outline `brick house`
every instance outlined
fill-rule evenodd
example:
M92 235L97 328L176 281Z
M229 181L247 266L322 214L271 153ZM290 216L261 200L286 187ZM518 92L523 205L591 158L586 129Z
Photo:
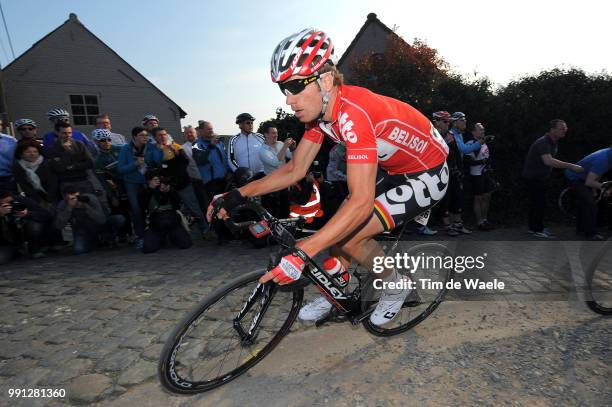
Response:
M114 132L129 136L132 128L140 123L145 114L152 113L159 117L162 126L166 127L178 139L182 139L180 119L186 116L186 112L90 31L80 21L72 12L63 24L37 42L28 50L4 68L3 73L6 100L11 121L24 117L34 119L39 125L39 136L52 129L45 113L52 107L62 107L71 113L75 127L87 135L94 129L96 114L107 113L111 116Z

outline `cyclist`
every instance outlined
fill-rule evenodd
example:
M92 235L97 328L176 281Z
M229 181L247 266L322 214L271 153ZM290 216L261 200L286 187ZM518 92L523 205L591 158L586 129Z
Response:
M297 118L306 125L306 130L290 162L262 179L254 181L225 195L223 207L216 216L226 219L229 211L244 201L245 197L258 196L285 188L303 178L320 149L325 135L337 143L344 142L347 152L347 181L350 194L332 218L315 234L298 242L297 247L308 256L312 257L329 247L346 268L352 258L366 267L372 267L374 257L384 255L383 249L372 237L386 230L391 230L406 220L410 220L435 205L445 194L449 175L445 160L448 154L446 143L426 117L408 104L372 92L363 88L343 84L341 75L332 61L334 49L331 39L323 32L312 29L306 29L284 39L276 48L271 59L271 79L277 83ZM377 306L369 318L376 326L392 321L409 293L409 289L383 290ZM281 284L293 282L299 278L304 267L304 261L293 253L282 258L278 266L261 277L260 282L272 280ZM302 308L300 315L302 319L318 320L333 308L325 299L318 299ZM408 280L391 268L378 275L386 282ZM207 215L212 216L212 204Z
M47 114L48 119L52 122L54 126L60 123L70 124L70 114L65 109L59 108L55 108L48 111ZM98 152L96 145L83 134L73 129L72 134L72 139L78 141L82 142L93 157L96 157ZM58 137L58 133L56 131L52 131L45 134L43 138L43 151L44 155L48 155L55 141Z
M565 169L565 176L569 180L571 188L576 200L576 230L577 234L583 234L589 240L601 241L605 239L597 233L597 206L595 200L595 195L602 189L601 176L609 171L612 167L612 146L607 148L599 150L588 155L575 164L585 169L580 174L569 169Z

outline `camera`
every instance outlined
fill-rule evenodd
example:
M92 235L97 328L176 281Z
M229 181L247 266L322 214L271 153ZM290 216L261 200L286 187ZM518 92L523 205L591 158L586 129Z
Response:
M79 195L78 197L77 195L77 201L83 203L90 203L90 198L86 196Z
M28 207L26 205L18 201L13 201L11 204L11 214L16 214L16 213L24 211Z
M172 185L173 180L172 177L164 176L159 176L160 184L168 185Z

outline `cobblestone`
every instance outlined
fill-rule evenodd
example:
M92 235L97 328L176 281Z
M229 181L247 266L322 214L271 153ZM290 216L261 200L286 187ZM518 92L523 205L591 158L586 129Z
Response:
M164 342L178 321L208 293L221 284L243 273L267 264L268 251L254 250L235 242L221 248L209 243L196 242L193 248L184 251L166 250L145 256L129 248L80 256L50 256L42 262L24 260L9 264L0 274L0 386L66 386L68 398L61 402L79 404L103 401L112 405L115 397L143 385L145 395L161 393L155 380L156 366ZM491 273L479 275L486 280L496 278L504 280L512 289L505 295L531 299L534 293L565 293L574 286L566 262L557 259L549 270L530 266L537 256L559 256L552 250L543 250L534 242L529 242L520 257L515 259L496 259L491 252ZM151 402L160 405L182 405L165 393ZM503 371L487 374L493 383L504 383L506 376ZM602 377L609 372L605 363L595 376ZM297 323L291 331L314 329ZM462 324L463 318L456 318L449 329ZM575 350L560 342L566 351L563 356ZM415 338L408 335L400 338L411 341ZM146 398L134 399L144 403Z

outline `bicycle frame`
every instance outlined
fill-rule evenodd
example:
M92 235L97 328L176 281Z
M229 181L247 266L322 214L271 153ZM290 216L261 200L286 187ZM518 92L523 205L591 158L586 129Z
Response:
M324 295L340 314L346 316L354 324L358 324L372 312L372 310L361 311L361 302L359 296L354 295L357 290L350 294L344 294L344 288L339 285L332 276L304 253L296 247L296 239L287 228L297 228L305 219L277 219L268 212L256 202L250 201L236 209L247 208L254 211L263 220L267 222L271 230L271 234L282 248L276 255L285 252L292 252L301 258L306 264L302 277L311 281L318 290ZM240 311L234 319L233 324L241 339L243 344L250 344L255 340L261 320L274 296L277 289L292 290L301 288L305 285L302 279L294 283L284 286L280 286L271 281L263 284L259 282ZM247 331L240 322L259 300L262 306L251 322ZM251 221L236 223L228 219L227 224L231 230L242 230L257 222ZM278 262L273 258L269 265L269 269L275 266Z

